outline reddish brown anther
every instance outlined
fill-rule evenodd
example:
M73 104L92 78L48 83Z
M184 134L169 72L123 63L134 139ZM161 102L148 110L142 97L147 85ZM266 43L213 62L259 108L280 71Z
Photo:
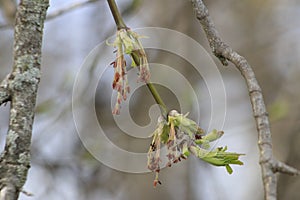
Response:
M161 181L157 180L154 180L153 185L155 188L157 185L158 184L162 185L160 184L162 184Z
M186 156L182 154L180 157L185 160L188 158Z
M116 89L116 86L119 81L120 77L120 75L117 71L114 76L113 86L112 84L113 89Z
M202 139L202 136L199 134L195 134L195 139L197 140Z

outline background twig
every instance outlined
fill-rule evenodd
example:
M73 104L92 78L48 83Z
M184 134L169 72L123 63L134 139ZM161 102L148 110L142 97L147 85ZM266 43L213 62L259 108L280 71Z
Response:
M82 7L91 3L93 3L98 1L100 0L84 0L86 1L76 2L75 2L63 8L61 8L48 14L46 18L47 21L55 18L62 15L74 10L78 8Z
M260 152L260 162L265 193L265 199L271 200L277 198L277 181L276 172L279 172L298 176L299 172L298 170L280 162L273 157L271 133L269 123L268 115L263 98L261 89L257 81L251 66L249 64L246 59L234 51L226 44L222 40L217 30L216 29L207 9L202 0L191 0L197 18L200 22L209 42L211 48L215 56L219 58L223 65L228 65L228 61L232 62L237 68L240 71L246 82L252 106L253 113L258 131L258 144Z
M46 18L46 21L54 19L57 17L61 16L74 10L90 4L96 2L100 0L85 0L83 1L77 2L71 3L71 4L64 7L56 10L48 14ZM8 29L13 27L13 25L12 23L9 23L5 24L0 24L0 30L3 29Z

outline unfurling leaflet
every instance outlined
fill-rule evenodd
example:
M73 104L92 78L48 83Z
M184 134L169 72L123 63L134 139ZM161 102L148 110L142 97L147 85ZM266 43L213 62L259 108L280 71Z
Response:
M211 150L207 150L210 146L209 143L218 139L224 134L224 132L215 130L216 129L205 135L203 130L191 119L187 118L187 114L183 115L174 110L169 112L167 120L160 116L158 120L157 128L152 135L153 139L148 152L148 169L156 173L153 185L156 187L157 183L162 184L158 177L161 168L160 166L161 160L160 149L164 144L167 148L167 156L168 162L165 166L171 167L172 164L187 158L191 153L204 161L216 166L224 166L230 175L233 171L229 164L244 165L238 158L243 154L227 152L226 153L227 147L221 147Z

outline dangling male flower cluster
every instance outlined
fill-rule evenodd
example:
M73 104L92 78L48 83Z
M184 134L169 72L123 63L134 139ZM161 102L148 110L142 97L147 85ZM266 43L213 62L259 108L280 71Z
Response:
M205 135L203 130L192 120L188 119L186 115L179 114L175 109L169 112L167 120L160 116L158 120L157 128L152 135L154 136L148 152L148 169L156 173L155 179L153 185L162 184L158 178L158 175L160 171L160 165L161 161L160 156L160 150L162 145L166 145L167 149L167 155L168 162L165 166L171 167L172 164L181 161L181 159L186 159L191 153L203 160L211 164L218 166L225 166L229 174L233 172L230 164L244 165L239 159L242 154L226 152L227 147L220 147L214 150L209 150L210 146L209 143L218 139L225 133L221 131L214 130Z
M127 71L126 67L127 67L124 55L125 54L129 55L132 59L132 67L138 66L137 65L134 59L138 57L139 67L138 65L139 71L139 76L138 80L143 82L148 83L150 79L150 73L149 66L145 52L141 43L139 40L140 36L136 33L128 29L121 29L117 31L117 36L113 44L116 49L116 60L112 64L114 68L114 79L112 85L113 89L117 91L117 101L114 108L112 112L114 114L119 114L122 100L127 100L127 94L131 91L128 82L127 75Z

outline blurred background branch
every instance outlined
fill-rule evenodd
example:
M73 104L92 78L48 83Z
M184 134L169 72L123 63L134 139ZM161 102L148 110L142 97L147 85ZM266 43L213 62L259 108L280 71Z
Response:
M14 0L0 0L0 6L6 18L6 24L0 24L0 29L11 28L13 27L16 9L16 1ZM83 1L74 2L62 8L60 8L48 14L46 19L47 21L63 15L76 9L83 7L87 5L101 0L85 0Z
M3 15L4 15L7 22L7 26L12 26L14 23L15 16L17 8L17 5L16 0L0 0L0 7L2 11ZM0 27L3 26L5 26L6 25L1 25Z
M90 4L101 0L84 0L86 1L82 1L74 2L69 5L62 8L56 10L48 14L46 20L50 20L60 16L74 10Z

